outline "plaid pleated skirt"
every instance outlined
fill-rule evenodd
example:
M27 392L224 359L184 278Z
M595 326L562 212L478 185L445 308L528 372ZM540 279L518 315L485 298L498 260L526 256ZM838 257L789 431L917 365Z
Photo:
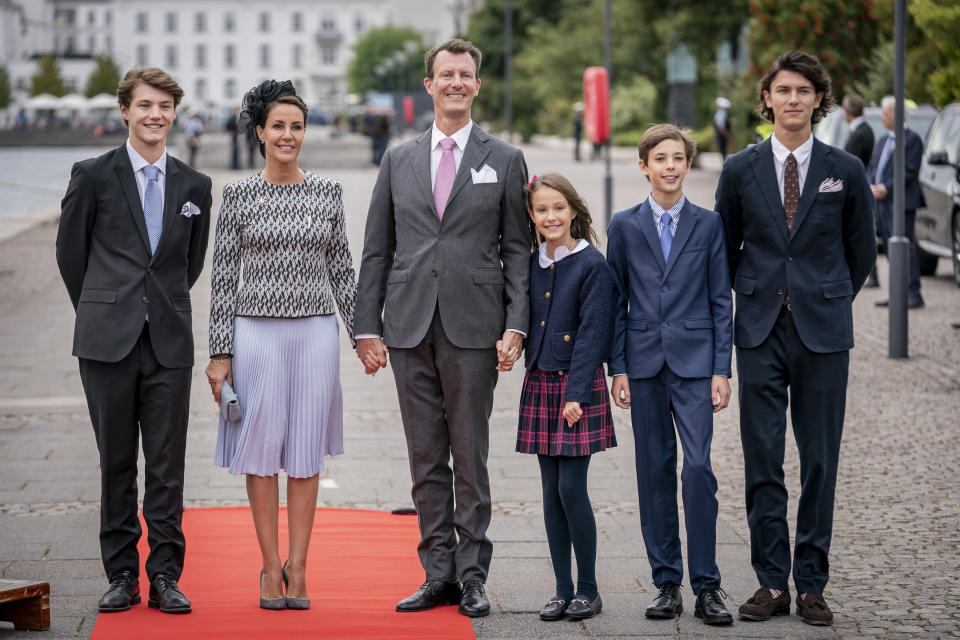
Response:
M616 446L610 399L603 370L601 366L597 371L591 389L592 397L590 403L580 403L583 414L580 420L572 426L568 426L563 414L564 404L563 397L568 375L534 369L526 372L522 391L516 448L516 452L556 456L585 456Z

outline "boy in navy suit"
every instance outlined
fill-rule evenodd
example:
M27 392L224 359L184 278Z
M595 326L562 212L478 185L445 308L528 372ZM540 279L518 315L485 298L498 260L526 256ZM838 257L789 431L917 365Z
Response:
M631 415L636 447L636 460L642 532L658 595L646 610L646 617L671 619L683 612L679 588L683 575L676 495L676 432L685 454L681 476L688 545L688 565L692 590L697 597L694 614L708 624L730 624L733 619L723 602L715 556L717 486L710 460L714 413L728 406L730 394L732 335L732 304L722 221L717 213L693 205L683 197L682 183L692 164L696 143L685 133L673 125L654 125L645 132L639 144L639 167L651 183L652 193L645 201L614 216L608 230L608 259L621 293L616 315L613 353L610 362L613 398L618 407L629 408L636 399Z

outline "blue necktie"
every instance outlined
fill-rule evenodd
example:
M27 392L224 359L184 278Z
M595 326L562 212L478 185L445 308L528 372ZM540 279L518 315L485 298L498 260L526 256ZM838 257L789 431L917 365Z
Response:
M665 263L668 261L669 256L672 244L673 236L670 229L671 223L671 217L667 212L663 212L660 217L660 221L662 228L660 234L660 242Z
M146 165L143 169L148 179L144 194L143 210L152 255L155 251L161 234L163 217L162 204L162 195L159 183L159 168L153 165Z
M876 170L875 182L878 183L882 182L885 169L889 161L890 156L894 150L895 146L895 139L892 135L888 135L887 140L881 153Z

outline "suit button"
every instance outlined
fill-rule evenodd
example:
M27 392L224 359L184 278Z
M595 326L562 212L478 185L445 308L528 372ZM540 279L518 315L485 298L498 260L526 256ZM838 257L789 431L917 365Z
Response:
M564 370L563 372L562 370L557 373L561 376L565 375L564 374Z
M550 268L552 271L555 267L553 263L551 263L549 268Z
M150 299L148 298L150 297L144 296L141 298L141 302L144 304L145 304L149 303Z
M779 290L778 288L778 294L780 295L784 295L785 292L784 289L780 288Z
M545 298L550 298L550 293L548 290L545 294Z
M788 261L792 261L792 256L788 256L787 259Z
M147 275L150 276L151 276L155 273L154 272L152 269L148 269L147 271Z
M435 277L438 275L438 271L435 269L431 271L431 275Z
M563 338L564 342L570 342L571 338L570 335L565 335Z
M541 327L544 327L545 325L545 321L541 321L540 324Z
M668 322L664 321L661 324L662 327L667 327L669 326Z
M662 291L666 292L669 291L669 287L667 286L663 286L662 289Z

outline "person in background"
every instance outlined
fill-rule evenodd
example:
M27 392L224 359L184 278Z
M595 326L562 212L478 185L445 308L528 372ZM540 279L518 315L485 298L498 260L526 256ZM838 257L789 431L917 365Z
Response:
M203 120L198 112L193 112L188 119L184 130L186 142L189 152L189 163L191 167L196 167L196 158L201 146L201 139L204 129Z
M731 123L731 119L729 111L731 104L730 100L724 97L717 97L716 102L717 108L714 115L714 124L717 146L718 150L721 154L723 161L727 156L727 148L732 138Z
M849 93L844 96L842 103L845 118L848 124L850 134L843 149L858 158L861 162L865 169L869 166L874 147L874 135L872 127L868 124L863 116L864 101L858 93ZM871 288L880 287L875 264L863 286Z

